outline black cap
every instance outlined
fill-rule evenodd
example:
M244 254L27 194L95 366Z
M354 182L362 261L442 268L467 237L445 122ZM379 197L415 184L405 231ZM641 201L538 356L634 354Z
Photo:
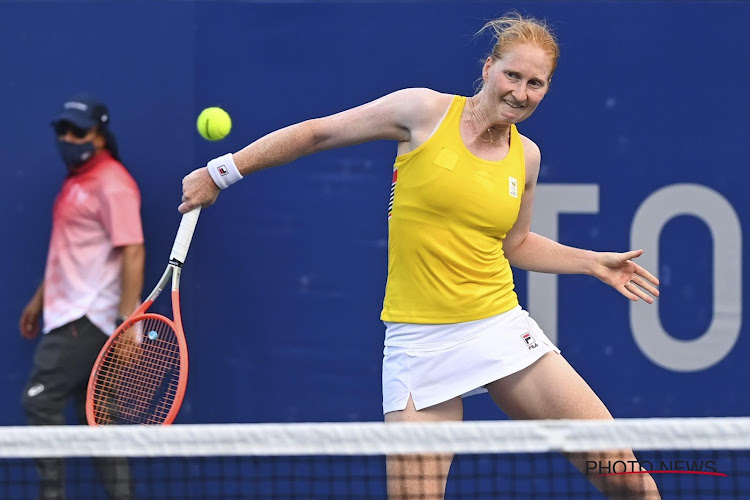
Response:
M85 130L89 130L96 125L104 127L108 125L110 119L107 107L99 101L93 98L86 96L78 96L68 100L63 104L61 112L51 122L53 125L61 121L69 122L78 127Z

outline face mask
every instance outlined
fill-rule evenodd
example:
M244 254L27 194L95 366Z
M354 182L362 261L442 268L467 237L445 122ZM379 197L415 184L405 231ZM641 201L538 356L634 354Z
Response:
M92 158L96 150L95 146L91 141L79 144L76 144L60 140L58 140L58 147L62 160L70 170L72 170L80 166L91 158Z

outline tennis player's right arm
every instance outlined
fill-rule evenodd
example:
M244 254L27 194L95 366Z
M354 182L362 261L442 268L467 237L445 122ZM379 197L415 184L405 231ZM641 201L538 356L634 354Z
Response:
M308 120L270 133L247 146L232 156L237 169L242 176L264 169L289 163L301 157L322 151L377 140L409 141L413 130L429 121L431 116L426 111L441 94L429 89L411 88L397 91L366 104L326 117ZM213 204L220 190L203 167L194 171L183 179L183 202L178 209L184 214L193 208Z
M38 334L40 330L40 324L39 320L41 316L43 305L44 281L42 282L23 311L19 323L19 328L23 337L29 339L34 339Z
M318 152L376 140L409 141L410 131L419 124L424 117L424 109L430 97L440 94L428 89L411 88L397 91L363 105L326 117L308 120L279 130L263 137L233 155L238 169L243 176L263 169L289 163L303 156Z

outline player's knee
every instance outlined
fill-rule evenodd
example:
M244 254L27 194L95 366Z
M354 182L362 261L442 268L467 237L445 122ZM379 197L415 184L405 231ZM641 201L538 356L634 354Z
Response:
M610 476L602 491L610 500L623 500L627 499L640 500L657 500L661 498L653 478L647 474L631 474L633 475L615 476Z

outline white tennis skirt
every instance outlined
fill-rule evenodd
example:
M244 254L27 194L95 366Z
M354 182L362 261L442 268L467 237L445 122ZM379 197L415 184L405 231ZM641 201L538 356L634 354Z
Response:
M486 391L485 385L526 368L550 351L560 352L525 310L518 306L512 310L484 319L453 324L418 324L385 322L386 330L382 377L384 413L405 409L410 394L417 410L432 406L459 396L465 397Z

